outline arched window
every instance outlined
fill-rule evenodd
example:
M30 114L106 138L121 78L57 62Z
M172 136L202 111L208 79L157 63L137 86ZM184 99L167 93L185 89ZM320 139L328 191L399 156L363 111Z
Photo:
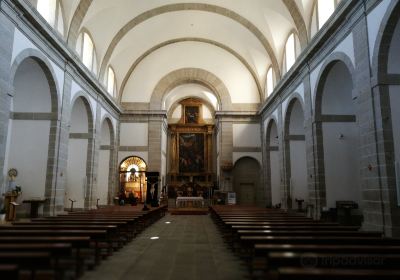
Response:
M327 21L334 11L335 7L335 0L318 0L317 4L318 22L318 29L320 29L325 23Z
M93 72L96 72L97 67L97 63L96 59L95 50L93 42L91 38L87 32L82 32L79 36L77 42L77 50L80 54L83 63L87 68Z
M63 35L64 33L64 23L61 5L59 0L38 0L37 3L37 10L50 25Z
M324 25L333 13L336 8L340 2L342 0L316 0L313 11L311 21L311 36L314 36L317 31Z
M116 91L116 86L115 73L111 67L109 65L108 69L107 82L107 90L110 95L114 97L115 97Z
M285 49L285 61L286 71L287 71L292 67L295 62L296 58L296 54L295 37L294 33L291 33L286 42Z
M266 85L266 91L267 95L265 96L268 97L273 91L274 87L273 70L270 66L267 72Z

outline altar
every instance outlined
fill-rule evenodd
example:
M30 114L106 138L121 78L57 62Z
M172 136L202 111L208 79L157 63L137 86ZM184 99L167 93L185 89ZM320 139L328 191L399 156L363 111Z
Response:
M190 207L204 207L204 198L202 197L177 197L176 200L176 206L177 208Z

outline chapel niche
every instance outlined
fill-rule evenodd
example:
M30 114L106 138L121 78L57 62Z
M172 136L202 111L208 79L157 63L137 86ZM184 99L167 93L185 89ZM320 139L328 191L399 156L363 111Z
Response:
M169 124L169 140L170 145L169 150L169 156L170 162L168 175L169 185L168 191L170 199L179 196L202 196L206 199L213 185L212 146L214 124L208 119L204 119L203 114L204 110L203 106L208 106L202 100L194 98L189 98L180 102L178 105L180 109L180 118L174 123Z

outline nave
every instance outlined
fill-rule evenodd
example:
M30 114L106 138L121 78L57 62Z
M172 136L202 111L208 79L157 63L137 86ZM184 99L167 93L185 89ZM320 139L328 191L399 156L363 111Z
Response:
M209 215L197 215L193 216L183 215L172 215L168 214L148 228L123 248L105 261L94 270L85 273L81 280L118 279L136 279L140 280L169 279L189 280L194 279L220 280L224 279L228 280L245 279L248 273L242 261L232 253L223 241L220 233ZM152 241L151 237L160 237Z

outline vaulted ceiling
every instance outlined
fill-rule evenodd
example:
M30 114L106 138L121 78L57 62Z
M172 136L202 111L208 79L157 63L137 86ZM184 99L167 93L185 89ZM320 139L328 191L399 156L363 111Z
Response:
M66 37L69 45L74 49L79 34L84 30L89 33L94 43L98 65L97 75L103 82L109 65L115 70L118 91L122 102L134 102L143 103L150 102L152 93L159 82L171 72L181 69L201 69L219 78L229 91L232 103L261 103L264 97L266 74L269 67L273 67L277 80L282 74L285 41L293 31L297 34L301 48L306 45L309 37L311 16L315 0L199 0L195 1L161 0L61 0L67 32Z

